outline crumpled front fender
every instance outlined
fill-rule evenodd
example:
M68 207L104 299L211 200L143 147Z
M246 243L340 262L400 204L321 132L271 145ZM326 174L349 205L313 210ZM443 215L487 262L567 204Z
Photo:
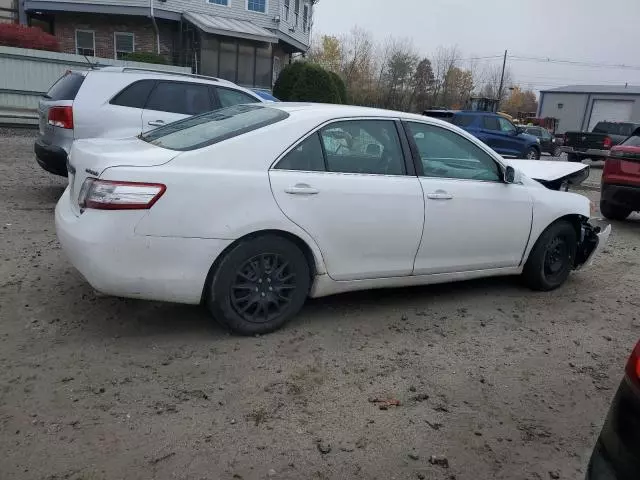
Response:
M578 270L592 264L596 255L601 252L607 243L611 232L611 224L601 224L596 220L591 219L583 222L581 228L581 236L576 254L574 268Z

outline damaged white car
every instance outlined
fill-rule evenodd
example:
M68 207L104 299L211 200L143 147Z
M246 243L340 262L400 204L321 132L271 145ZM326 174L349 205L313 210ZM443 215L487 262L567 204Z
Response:
M96 290L118 296L206 305L215 318L241 334L265 333L276 329L300 311L306 299L355 290L427 284L501 275L521 275L533 289L551 290L565 283L571 271L587 264L608 239L610 227L601 228L590 223L590 202L586 197L562 190L587 178L587 165L523 160L507 161L474 137L448 123L418 115L348 106L280 103L236 106L183 120L134 138L122 140L97 139L76 141L69 157L69 186L56 207L56 224L59 240L70 260Z

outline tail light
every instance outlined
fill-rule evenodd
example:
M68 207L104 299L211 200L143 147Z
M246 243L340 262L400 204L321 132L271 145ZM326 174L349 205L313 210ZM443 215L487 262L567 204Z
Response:
M611 149L613 145L612 139L609 137L605 137L605 138L603 141L603 145L604 149Z
M73 112L71 106L59 106L57 107L50 107L48 114L48 124L54 126L66 129L74 129L73 120Z
M79 196L78 203L81 208L108 210L126 210L147 209L151 208L166 191L166 186L162 184L112 181L87 178L83 184Z
M610 157L606 158L606 159L602 175L602 178L605 179L611 175L616 175L621 173L621 161L617 158Z
M630 380L636 384L640 385L640 341L635 347L628 361L626 368L626 373Z

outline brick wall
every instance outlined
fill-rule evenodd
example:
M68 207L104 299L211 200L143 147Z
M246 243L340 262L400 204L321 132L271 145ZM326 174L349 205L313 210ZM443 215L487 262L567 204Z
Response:
M76 44L75 35L76 29L83 30L91 30L95 32L95 56L105 58L115 58L114 41L114 32L134 33L134 48L136 52L149 52L156 53L156 42L154 29L150 19L146 17L119 15L105 15L74 13L55 14L54 27L54 33L60 43L61 51L68 53L76 53ZM161 53L166 56L170 63L174 52L175 23L166 21L157 20L160 31Z

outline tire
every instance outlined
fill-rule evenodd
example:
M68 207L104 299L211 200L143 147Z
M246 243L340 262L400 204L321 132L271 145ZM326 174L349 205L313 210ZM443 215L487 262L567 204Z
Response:
M545 291L553 290L561 286L567 279L573 267L577 248L577 236L574 226L565 221L560 221L551 225L542 233L534 246L524 267L523 276L526 284L534 290Z
M534 147L529 147L525 152L524 157L525 159L532 160L536 160L540 159L540 151L538 150Z
M603 216L608 219L615 220L624 220L631 214L631 210L621 207L613 205L605 201L601 200L600 203L600 210Z
M561 147L555 147L555 148L552 153L552 156L556 157L560 157L562 154L563 153Z
M242 241L226 253L213 273L206 291L206 303L213 317L236 333L244 335L251 335L269 333L281 327L300 311L305 302L309 292L311 281L310 267L302 251L292 241L273 235L267 235Z
M575 154L573 154L569 153L568 155L567 153L567 160L570 162L582 162L582 159Z

